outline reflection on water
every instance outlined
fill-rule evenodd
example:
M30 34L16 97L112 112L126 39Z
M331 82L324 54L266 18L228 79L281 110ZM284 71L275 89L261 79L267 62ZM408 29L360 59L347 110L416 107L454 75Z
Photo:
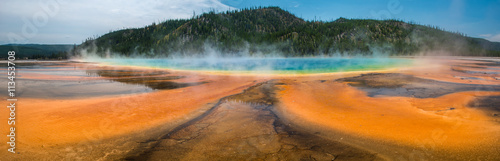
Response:
M165 76L170 73L163 71L150 71L128 70L130 71L124 70L88 70L85 72L89 75L97 75L106 78L110 80L127 84L139 85L143 85L152 89L173 89L191 86L202 84L207 82L182 83L170 81L172 80L176 80L181 78L185 78L185 76L170 76L172 75Z
M101 68L103 69L91 70L93 69L88 69L86 70L86 74L91 76L108 77L110 78L115 77L130 77L149 76L156 76L169 74L169 72L163 71L151 71L131 70L123 70L117 69Z
M16 80L16 91L17 97L42 98L50 99L57 98L72 98L76 97L80 98L85 97L93 97L109 95L129 94L136 93L141 93L150 92L154 90L146 86L134 85L130 85L112 81L108 80L87 80L83 81L63 80L39 80L21 79ZM8 90L3 85L1 90ZM8 81L2 78L1 82Z
M202 84L207 82L175 82L172 80L178 80L187 76L180 76L172 75L168 72L160 70L117 69L113 68L102 67L84 68L78 67L78 63L23 63L21 62L16 64L17 69L16 91L18 97L43 98L70 98L95 97L99 96L127 94L151 92L155 90L172 89L180 88ZM33 75L42 76L49 79L28 79ZM8 81L6 77L0 77L0 83L7 84ZM61 77L69 77L77 79L64 80L60 80ZM7 86L1 86L0 90L7 91ZM1 96L7 97L6 92ZM88 78L97 78L99 79L85 79Z

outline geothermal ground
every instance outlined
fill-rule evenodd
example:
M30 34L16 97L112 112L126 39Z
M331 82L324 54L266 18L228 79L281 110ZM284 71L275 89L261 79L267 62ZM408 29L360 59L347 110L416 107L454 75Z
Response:
M321 74L290 74L286 75L232 74L212 72L191 71L103 65L91 63L71 62L28 62L16 64L16 88L18 96L16 115L16 155L8 152L8 144L0 144L2 160L321 160L500 160L500 64L500 60L491 58L414 58L414 66L375 71L342 72ZM7 119L8 108L1 108L2 118ZM8 128L5 122L0 130L2 134L8 134ZM2 104L7 105L7 94L2 96ZM4 85L7 81L6 77L0 79ZM7 86L3 85L2 90L7 91ZM7 142L7 136L1 140Z

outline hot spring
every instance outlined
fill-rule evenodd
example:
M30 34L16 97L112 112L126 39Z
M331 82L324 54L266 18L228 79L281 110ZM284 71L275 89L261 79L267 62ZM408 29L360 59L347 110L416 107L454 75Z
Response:
M134 66L160 68L179 70L208 71L239 73L287 74L301 74L324 73L376 70L381 70L391 68L411 65L413 61L411 59L397 58L204 58L158 59L145 59L121 58L119 59L85 59L87 61L103 63L107 65Z

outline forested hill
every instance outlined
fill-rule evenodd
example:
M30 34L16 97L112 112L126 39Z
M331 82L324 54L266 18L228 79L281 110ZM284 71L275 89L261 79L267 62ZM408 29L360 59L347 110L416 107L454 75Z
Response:
M0 45L0 53L6 53L9 51L15 51L16 53L16 57L19 59L26 59L24 58L33 59L59 59L57 58L67 59L68 54L66 53L76 47L76 45L64 44L7 44L5 45ZM8 55L6 54L4 55L0 55L0 59L6 59Z
M174 54L188 55L208 53L208 50L223 54L264 54L279 53L285 56L300 56L325 55L337 53L352 54L371 54L380 52L392 55L412 55L428 51L447 51L456 55L493 56L500 56L500 43L487 41L483 39L468 37L460 33L448 32L438 28L395 20L348 19L342 18L332 21L306 21L288 12L277 7L260 7L217 13L213 11L187 19L168 20L164 22L147 26L143 28L127 29L111 32L95 39L89 38L77 48L75 55L82 51L95 52L102 56L111 52L126 56L137 55L146 57L167 56Z

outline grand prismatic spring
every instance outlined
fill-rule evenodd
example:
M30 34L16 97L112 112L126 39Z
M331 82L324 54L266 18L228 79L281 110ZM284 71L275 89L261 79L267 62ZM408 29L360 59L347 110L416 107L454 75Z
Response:
M351 58L278 58L178 59L111 59L41 62L33 61L17 62L17 77L16 142L17 154L13 155L1 150L2 160L232 160L500 160L500 108L500 60L496 58L466 57L437 57L373 58L355 57ZM8 128L0 128L2 134L9 133ZM9 144L1 144L2 149L7 149ZM8 113L9 108L3 108L2 113ZM8 79L1 78L5 85Z

